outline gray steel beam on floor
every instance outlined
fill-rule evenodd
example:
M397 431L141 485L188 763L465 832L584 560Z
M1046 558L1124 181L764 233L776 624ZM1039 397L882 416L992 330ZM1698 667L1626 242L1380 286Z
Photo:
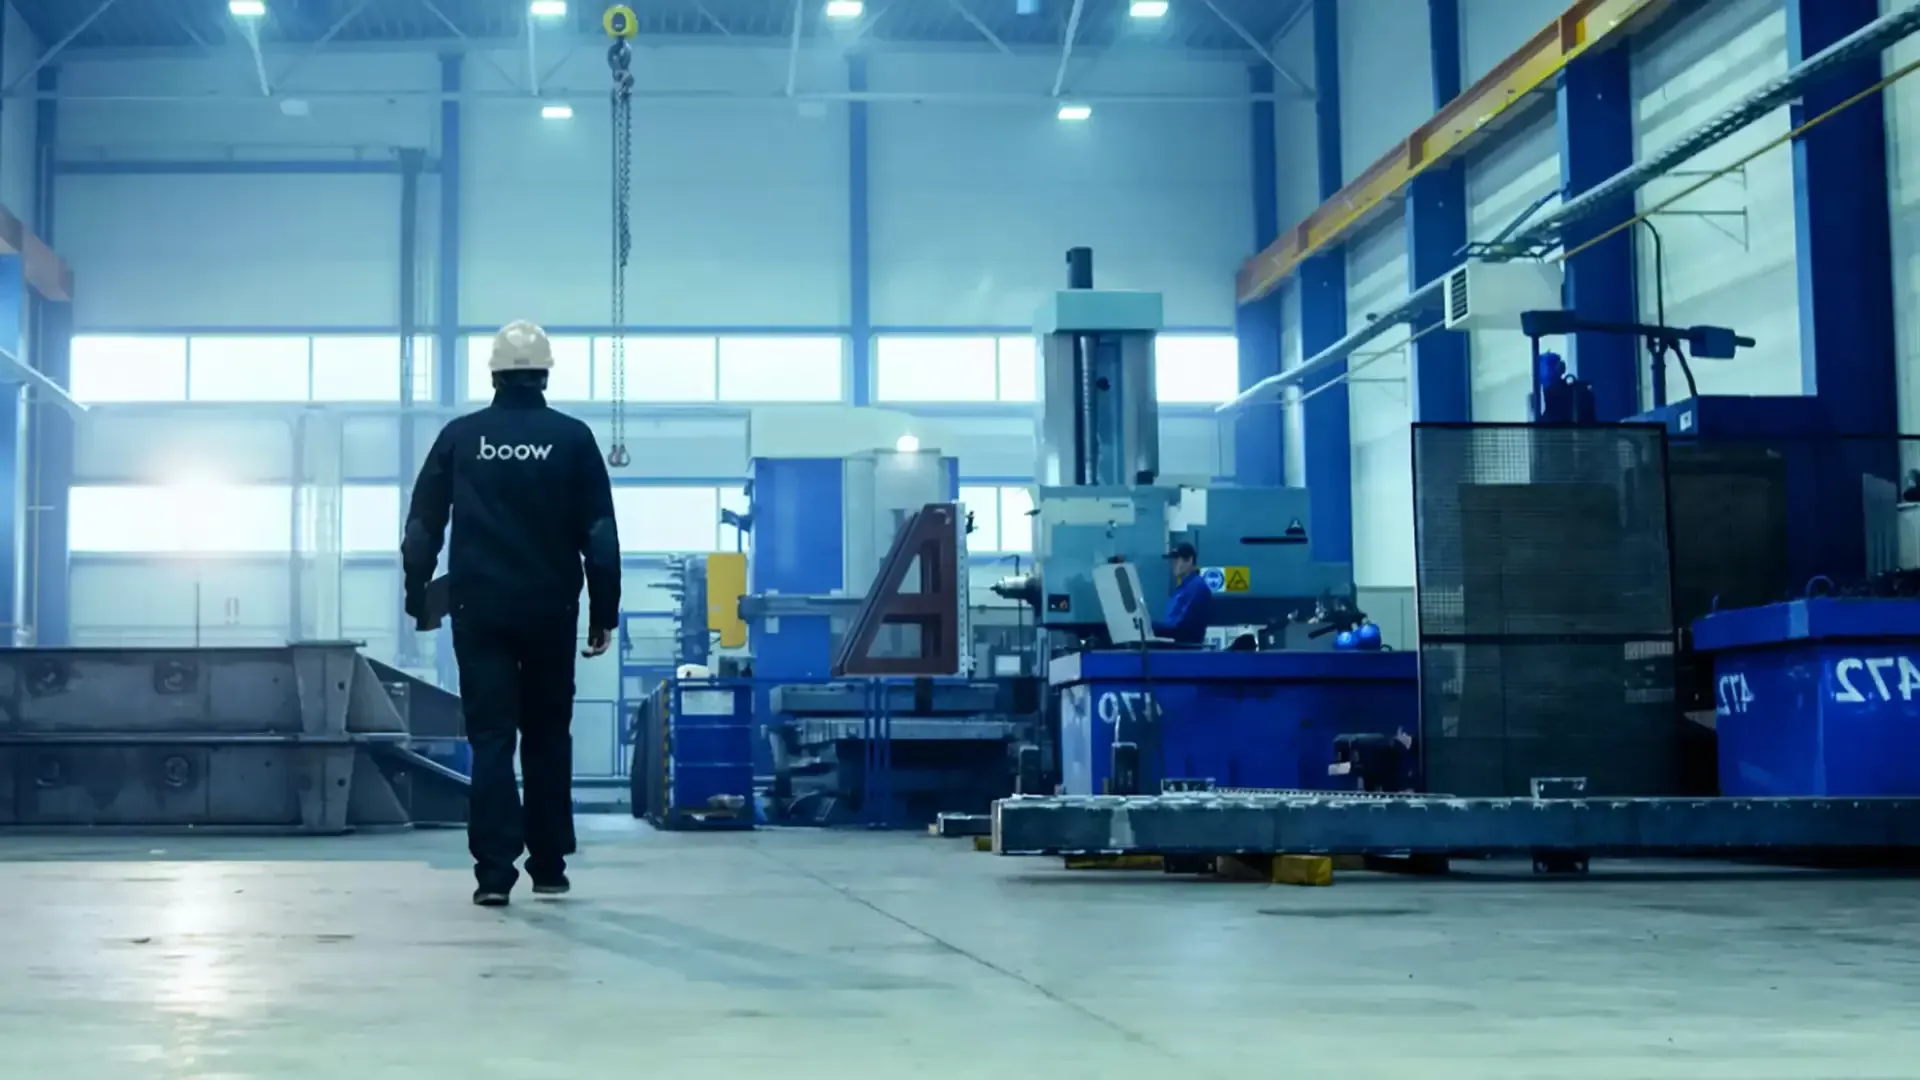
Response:
M1338 796L1227 796L1198 793L1155 796L1015 797L998 802L994 811L995 850L1002 854L1153 853L1161 854L1342 853L1528 854L1543 851L1628 855L1920 850L1920 799L1888 798L1535 799L1345 798Z

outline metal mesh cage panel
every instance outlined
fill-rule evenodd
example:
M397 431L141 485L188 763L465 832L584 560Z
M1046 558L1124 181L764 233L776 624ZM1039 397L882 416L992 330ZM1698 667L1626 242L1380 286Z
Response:
M1584 776L1595 794L1653 794L1673 790L1677 751L1673 674L1674 629L1664 434L1657 428L1635 426L1415 425L1414 456L1418 616L1422 654L1423 722L1428 788L1462 796L1526 794L1535 777Z

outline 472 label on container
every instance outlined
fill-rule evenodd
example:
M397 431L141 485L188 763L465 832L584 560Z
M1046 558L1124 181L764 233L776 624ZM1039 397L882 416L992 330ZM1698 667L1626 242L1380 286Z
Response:
M1838 703L1891 702L1897 697L1901 702L1911 702L1920 691L1920 665L1907 656L1888 657L1843 658L1835 662L1832 670L1833 700Z

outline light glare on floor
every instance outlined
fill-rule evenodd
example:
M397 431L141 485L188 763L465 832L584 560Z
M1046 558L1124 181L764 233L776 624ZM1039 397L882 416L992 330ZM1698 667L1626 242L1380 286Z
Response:
M549 120L571 120L574 114L571 106L564 104L550 104L543 106L541 113L542 118Z
M567 5L564 0L532 0L529 7L529 15L538 18L563 18L567 13Z
M1084 121L1090 118L1092 111L1090 106L1082 105L1062 105L1058 111L1058 119L1062 121Z
M830 0L825 6L824 13L828 18L837 19L851 19L858 18L864 13L864 3L860 0Z
M1169 7L1167 0L1133 0L1130 7L1130 16L1134 18L1147 19L1159 18L1163 17L1168 13Z
M229 0L228 6L231 15L238 18L262 18L266 13L266 6L263 0Z

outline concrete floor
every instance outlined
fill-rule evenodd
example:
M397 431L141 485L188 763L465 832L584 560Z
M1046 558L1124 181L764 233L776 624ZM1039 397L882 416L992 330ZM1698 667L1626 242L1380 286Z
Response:
M999 859L926 836L779 832L718 836L656 835L623 819L585 819L573 898L473 909L461 836L444 832L318 840L0 838L0 1076L156 1080L545 1078L675 1080L842 1078L1318 1077L1359 1078L1920 1078L1920 881L1756 870L1602 866L1587 880L1539 880L1522 869L1435 880L1344 873L1332 889L1301 889L1059 869L1056 861Z

